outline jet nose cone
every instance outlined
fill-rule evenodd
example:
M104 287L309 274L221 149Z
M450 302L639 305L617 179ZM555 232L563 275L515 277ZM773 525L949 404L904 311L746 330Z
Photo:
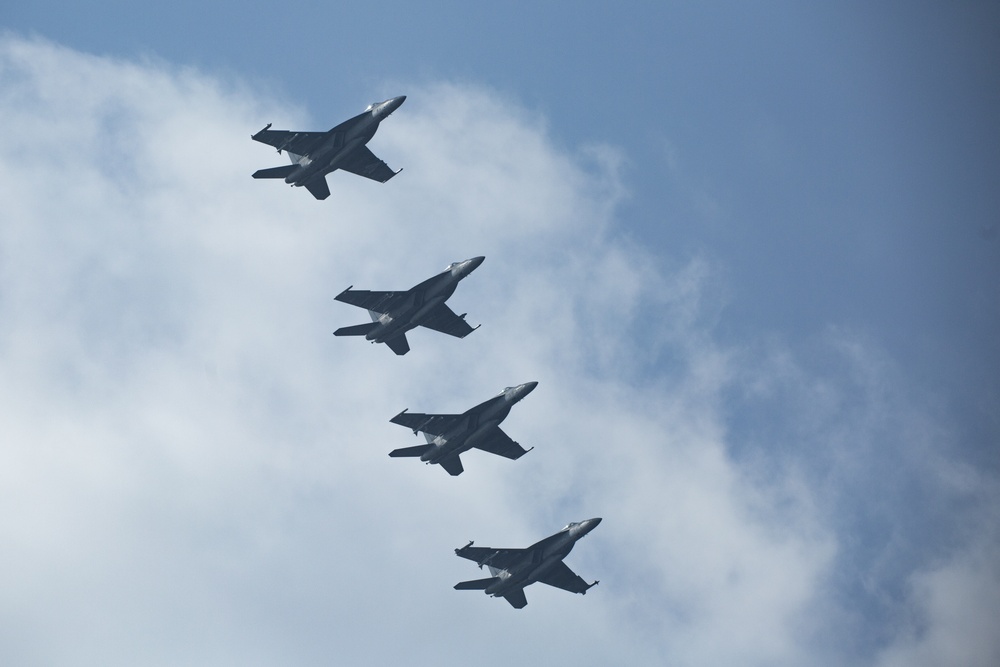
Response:
M588 533L598 526L601 522L602 518L598 517L586 520L582 522L583 526L583 530L584 534Z
M405 100L407 96L399 96L387 100L374 106L375 108L373 112L378 119L382 120L395 111Z
M537 386L537 382L532 381L523 384L506 387L502 393L508 403L515 403L521 400L526 396Z
M485 256L479 256L466 260L466 272L469 273L479 267L485 259Z
M449 265L448 269L451 270L452 274L460 278L463 278L467 276L477 268L483 261L486 257L481 256L455 262Z

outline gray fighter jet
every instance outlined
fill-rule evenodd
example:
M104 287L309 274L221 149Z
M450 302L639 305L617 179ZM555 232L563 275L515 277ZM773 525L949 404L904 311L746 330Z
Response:
M369 150L366 145L376 132L380 123L406 100L404 95L381 102L373 103L362 113L325 132L296 132L280 130L270 130L271 123L250 138L277 148L278 152L287 151L291 165L258 170L251 177L258 179L271 179L282 178L287 183L294 186L305 186L316 199L323 200L329 196L330 192L325 175L337 169L342 169L383 183L397 174Z
M452 477L461 474L464 469L459 455L473 447L511 459L518 459L530 450L525 450L500 429L499 425L509 413L512 406L526 396L537 386L538 382L529 382L506 388L496 396L460 414L431 414L409 413L405 410L391 419L391 422L411 428L415 434L423 431L428 444L392 450L389 457L418 457L427 464L440 464Z
M339 301L368 309L373 322L338 329L333 334L337 336L364 336L373 343L384 343L397 355L406 354L410 349L405 333L419 325L463 339L478 327L473 328L465 320L466 314L457 315L444 303L454 292L459 282L481 264L485 258L481 256L450 264L445 271L426 280L405 292L353 290L351 286L334 298Z
M593 518L577 523L570 523L559 532L540 541L526 549L499 549L472 546L473 542L455 551L458 556L474 561L481 567L487 564L492 576L488 578L461 582L455 585L455 590L482 590L488 595L505 598L513 607L520 609L527 605L524 588L532 583L539 582L575 593L584 594L599 581L588 584L571 570L563 561L578 540L591 531L601 522L602 518Z

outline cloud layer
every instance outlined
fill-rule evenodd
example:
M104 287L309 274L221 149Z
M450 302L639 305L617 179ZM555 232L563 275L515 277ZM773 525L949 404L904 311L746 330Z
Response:
M0 233L0 390L5 444L0 449L2 583L0 661L6 664L295 664L422 662L641 664L995 664L999 646L975 619L995 618L1000 592L995 533L996 479L949 458L948 415L926 410L934 398L901 388L909 381L865 336L836 329L813 342L758 340L727 349L712 338L726 295L719 266L634 245L616 207L628 193L618 173L623 156L608 146L557 149L543 119L486 89L448 84L384 92L409 96L369 145L402 175L384 186L336 172L325 203L276 182L254 182L248 174L283 160L247 137L266 122L291 129L325 129L343 118L316 119L244 87L157 62L120 62L8 36L0 41L0 193L6 206ZM487 262L458 289L451 304L483 327L462 341L418 330L407 357L329 332L367 316L332 299L342 288L405 289L457 260L483 254ZM509 417L504 429L533 452L515 463L473 451L460 478L385 453L415 440L387 420L401 409L458 413L509 385L530 380L541 384ZM451 553L469 539L491 546L526 546L574 519L606 518L567 560L582 577L603 582L584 598L533 585L524 611L450 586L479 572Z

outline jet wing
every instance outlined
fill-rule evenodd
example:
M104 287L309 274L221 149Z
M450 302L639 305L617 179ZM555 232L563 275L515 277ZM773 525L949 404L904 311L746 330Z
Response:
M420 431L435 436L444 434L458 426L466 418L462 415L448 414L436 414L410 413L405 410L389 420L393 423L405 426L416 432Z
M349 288L336 296L336 300L382 314L390 312L404 304L409 292L354 290Z
M573 572L564 562L560 561L537 580L542 583L574 593L584 593L591 587L581 577Z
M251 136L253 140L273 146L280 152L284 150L297 155L308 155L319 142L327 136L327 132L299 132L280 130L271 130L266 128Z
M441 303L432 310L425 319L420 321L420 325L436 331L460 338L463 338L474 330L466 321L463 316L456 315L445 303Z
M528 452L514 441L504 432L499 428L495 428L489 437L476 443L475 447L493 454L505 457L509 459L516 460Z
M506 569L514 564L524 556L527 551L526 549L499 549L487 547L476 547L470 545L456 550L457 555L477 563L480 566L485 565L500 570Z
M397 172L393 172L386 163L373 154L366 146L361 146L356 149L337 166L341 169L383 183L395 176Z

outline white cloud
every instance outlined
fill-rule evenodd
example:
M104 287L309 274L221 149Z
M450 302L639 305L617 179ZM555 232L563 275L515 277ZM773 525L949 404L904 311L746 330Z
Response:
M245 664L415 662L508 664L515 660L589 664L797 664L818 662L801 614L819 608L840 544L807 473L789 464L768 477L733 461L726 398L734 384L765 394L801 383L796 360L785 356L787 376L748 381L746 356L711 342L720 286L712 264L668 259L628 241L615 207L626 194L615 149L595 145L571 155L554 147L543 121L485 89L445 84L415 90L372 140L373 151L404 173L384 186L339 173L330 177L332 196L323 203L277 182L254 182L248 174L281 160L247 136L271 119L277 127L300 127L303 113L192 71L85 56L43 42L0 39L0 192L6 207L0 234L0 387L5 445L0 449L3 664ZM483 328L461 341L418 330L405 357L330 332L367 316L332 299L342 288L405 289L455 260L483 254L488 258L451 301ZM516 463L472 452L459 478L385 453L414 439L387 419L400 410L461 412L507 385L529 380L542 383L506 422L511 436L536 450ZM525 546L570 521L593 516L606 520L568 559L581 576L603 582L584 598L533 585L524 611L450 586L479 572L450 552L469 539L495 546ZM923 599L937 600L933 575Z
M881 654L877 663L881 667L953 664L974 667L986 667L1000 662L1000 645L996 640L996 620L1000 615L1000 562L997 558L995 527L998 519L994 512L984 524L990 532L974 542L974 548L959 554L939 566L915 573L910 579L908 593L911 611L896 641Z

